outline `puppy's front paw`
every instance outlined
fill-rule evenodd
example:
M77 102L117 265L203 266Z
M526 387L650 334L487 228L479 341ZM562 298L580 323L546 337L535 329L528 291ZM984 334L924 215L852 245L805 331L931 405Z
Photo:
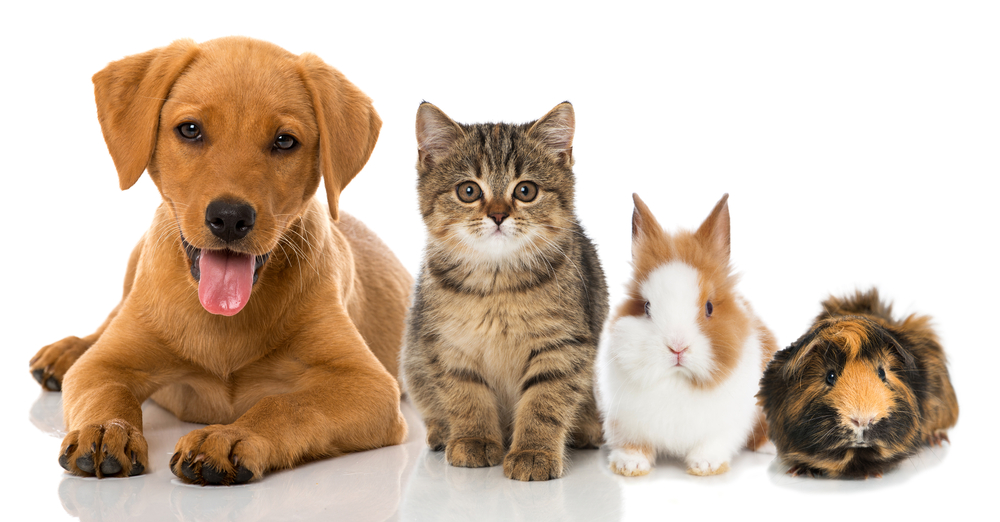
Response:
M61 391L61 385L64 375L72 365L93 343L75 336L71 336L46 346L39 350L29 362L29 370L36 381L49 391Z
M80 429L69 432L63 440L58 464L68 471L77 475L103 477L124 477L142 474L148 465L148 446L141 432L131 424L121 419L114 419L104 423L88 425Z
M268 469L267 462L268 446L265 440L246 429L230 425L211 425L201 429L192 431L180 439L175 446L175 451L170 461L171 471L182 480L203 485L222 485L243 484L255 479L261 478Z
M652 463L643 452L637 450L624 448L615 448L610 452L609 457L610 469L615 473L626 476L643 476L650 472Z
M500 464L503 458L504 450L500 443L485 438L473 437L466 437L452 440L447 443L446 450L446 459L452 466L477 468L494 466Z
M504 473L509 478L524 481L542 481L561 477L563 473L562 456L558 453L542 450L512 450L504 459Z

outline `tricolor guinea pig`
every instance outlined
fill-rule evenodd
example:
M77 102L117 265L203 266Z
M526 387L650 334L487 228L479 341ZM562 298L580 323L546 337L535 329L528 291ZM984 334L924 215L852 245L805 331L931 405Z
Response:
M807 333L789 347L778 352L765 371L757 397L767 420L767 434L777 448L779 457L790 466L789 474L855 478L880 477L885 470L914 453L924 444L938 445L947 440L947 430L957 422L958 404L946 366L945 355L927 316L912 315L900 321L892 319L891 304L881 302L875 288L844 298L831 297L822 304L823 310Z

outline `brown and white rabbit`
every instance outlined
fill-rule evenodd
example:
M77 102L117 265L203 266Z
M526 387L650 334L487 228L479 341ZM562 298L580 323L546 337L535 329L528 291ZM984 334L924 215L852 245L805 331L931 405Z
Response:
M882 472L918 450L922 444L940 445L958 418L958 403L950 381L943 350L926 316L911 315L902 321L892 319L891 304L881 302L875 288L844 298L831 297L823 303L823 311L806 334L786 349L780 351L766 369L758 396L766 416L769 436L777 448L779 456L790 466L789 474L863 478L881 476Z
M777 348L774 336L754 314L746 300L736 290L737 278L730 267L730 220L726 194L696 232L665 233L642 200L633 193L635 208L632 221L634 274L625 300L609 323L598 353L597 382L599 404L603 411L605 436L610 448L609 462L613 472L630 476L647 474L659 453L684 459L689 474L711 475L727 472L729 460L743 447L755 449L765 442L763 420L755 399L761 374Z

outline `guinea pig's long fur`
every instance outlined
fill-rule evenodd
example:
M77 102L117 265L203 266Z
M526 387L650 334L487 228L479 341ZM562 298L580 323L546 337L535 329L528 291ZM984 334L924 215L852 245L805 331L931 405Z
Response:
M947 439L947 430L957 422L958 403L948 375L944 353L927 316L912 315L900 321L892 318L891 304L880 301L877 289L872 289L843 298L831 297L822 304L823 310L807 333L789 347L777 353L764 373L758 398L766 417L768 436L777 447L779 456L791 467L790 474L824 474L830 477L858 477L881 476L882 472L915 452L924 444L938 445Z

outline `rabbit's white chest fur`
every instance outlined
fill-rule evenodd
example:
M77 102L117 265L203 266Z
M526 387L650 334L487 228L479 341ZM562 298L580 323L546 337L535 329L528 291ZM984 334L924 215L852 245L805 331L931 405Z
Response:
M643 342L631 334L639 326L626 323L641 322L643 318L625 317L618 321L602 344L598 365L598 391L609 441L613 443L646 443L659 451L682 457L706 444L726 446L733 455L745 444L753 425L757 411L755 395L759 384L761 348L758 335L753 335L745 341L740 360L730 377L713 388L696 388L681 370L667 371L652 360L636 361L621 352L628 349L622 343Z

